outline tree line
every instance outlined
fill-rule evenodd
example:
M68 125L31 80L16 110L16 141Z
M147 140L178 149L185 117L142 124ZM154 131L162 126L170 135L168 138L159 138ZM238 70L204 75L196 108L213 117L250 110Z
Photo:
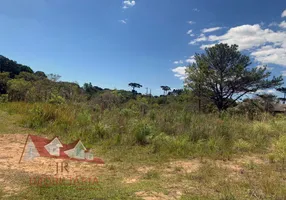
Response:
M252 94L260 90L264 90L270 88L274 88L283 93L284 97L278 99L285 103L286 99L286 88L282 87L283 81L282 76L276 77L270 77L271 73L266 71L266 67L262 68L250 68L251 62L249 56L245 55L238 51L238 45L218 44L210 48L206 48L204 53L195 55L195 62L187 67L186 72L185 87L181 89L175 89L171 90L170 86L162 85L163 96L174 96L174 98L183 95L191 95L193 100L197 101L197 107L201 110L206 104L213 104L220 112L237 105L237 102L247 94ZM153 96L146 91L146 95L139 93L135 90L144 87L140 84L133 81L127 85L131 87L131 91L119 90L112 90L95 86L90 83L85 83L81 88L77 83L65 82L60 81L60 76L56 74L46 74L40 70L35 72L28 66L20 64L3 56L0 56L0 94L2 98L6 97L8 101L24 101L35 102L39 101L52 102L79 101L98 101L98 99L110 99L106 102L125 102L134 99L138 96L147 96L153 98L158 98L157 96ZM260 98L271 99L270 95L263 94Z

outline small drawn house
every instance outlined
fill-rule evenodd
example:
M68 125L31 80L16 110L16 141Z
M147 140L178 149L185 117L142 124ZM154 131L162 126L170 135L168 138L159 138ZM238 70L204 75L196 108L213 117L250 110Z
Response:
M78 140L73 143L68 145L63 149L65 149L64 153L70 157L74 158L79 159L93 160L95 158L90 150L91 149L87 149L80 140Z
M49 139L34 135L28 135L27 140L25 146L23 150L22 156L24 160L32 159L36 157L48 157L66 159L73 160L90 162L94 162L99 164L103 164L104 162L103 160L94 156L90 149L87 149L80 140L78 140L70 144L64 144L60 141L58 137L55 137L50 140Z

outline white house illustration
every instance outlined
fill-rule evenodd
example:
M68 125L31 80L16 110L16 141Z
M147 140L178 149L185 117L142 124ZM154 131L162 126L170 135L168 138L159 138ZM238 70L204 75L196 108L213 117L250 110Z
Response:
M48 157L65 159L81 161L92 162L103 164L104 162L103 160L94 156L90 149L87 149L80 140L78 140L70 144L64 144L60 141L58 137L54 137L54 138L50 140L46 138L41 137L34 135L28 135L26 142L20 161L21 161L22 157L26 160L28 159L32 159L36 157Z

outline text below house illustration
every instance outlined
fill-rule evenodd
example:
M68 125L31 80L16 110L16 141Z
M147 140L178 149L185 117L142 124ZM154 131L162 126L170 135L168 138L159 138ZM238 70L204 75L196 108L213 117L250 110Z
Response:
M80 140L78 140L70 144L64 144L60 141L58 137L54 137L53 139L49 140L49 139L34 135L28 135L26 143L24 148L23 151L21 159L27 160L32 159L36 157L46 157L66 159L79 161L92 162L100 164L103 164L104 162L102 159L95 157L91 150L86 148Z

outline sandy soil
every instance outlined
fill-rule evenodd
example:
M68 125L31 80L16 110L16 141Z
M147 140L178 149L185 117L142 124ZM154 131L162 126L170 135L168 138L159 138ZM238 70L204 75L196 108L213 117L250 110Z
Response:
M18 173L26 173L30 175L27 181L33 181L32 177L47 177L59 178L61 177L67 179L76 179L76 177L92 178L92 180L98 176L103 169L104 165L102 165L91 163L59 159L39 157L32 160L23 160L23 158L19 164L19 162L25 143L27 136L26 134L1 134L0 137L0 185L4 185L4 192L16 192L21 189L11 182L7 177L12 176ZM64 170L61 173L61 163L63 162L68 164L67 170L69 171ZM58 173L57 170L57 164L58 166Z
M14 194L26 187L17 183L16 179L21 179L22 174L28 181L35 180L30 178L36 177L71 178L82 177L94 179L103 174L110 173L107 166L93 163L75 161L40 157L30 160L23 160L19 163L20 158L22 153L27 136L27 134L0 134L0 185L4 192L10 194ZM162 175L171 177L175 174L188 173L195 173L199 170L203 163L198 159L193 159L189 160L174 160L167 163L160 167ZM219 167L231 171L234 178L241 175L244 170L245 164L252 162L256 164L266 163L264 162L266 161L256 156L243 156L245 157L235 159L231 161L213 161L209 160L208 162L212 162ZM143 199L148 200L178 199L182 196L182 192L180 192L180 188L170 189L170 193L167 195L162 193L142 191L135 192L137 196ZM136 169L136 173L126 178L121 182L124 184L134 184L141 181L145 174L150 171L156 168L152 166L141 166ZM62 173L60 170L60 166L62 162L68 163L68 172L64 170ZM59 167L59 172L57 175L57 162Z

